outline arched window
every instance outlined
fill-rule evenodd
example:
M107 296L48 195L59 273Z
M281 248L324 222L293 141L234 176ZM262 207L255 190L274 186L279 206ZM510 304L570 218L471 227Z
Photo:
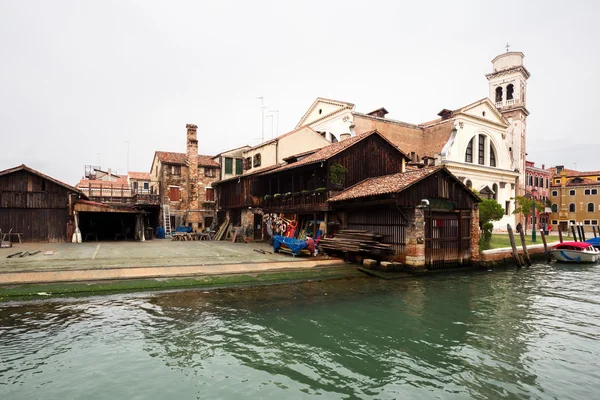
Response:
M539 187L539 177L536 176L535 179L535 187Z
M468 144L467 147L465 155L465 162L473 163L473 145L474 137L473 137Z
M556 204L552 204L551 208L554 213L558 212L558 205Z
M478 152L478 162L480 165L484 165L485 161L484 152L485 154L485 135L479 135Z
M495 95L496 101L497 103L502 102L503 92L503 88L500 86L495 89Z
M595 203L588 203L587 207L587 211L590 212L594 212L595 207L594 204Z
M549 180L550 179L546 178L545 183L545 188L548 188L549 186Z
M494 200L498 200L498 186L495 182L492 187L493 192L493 198Z
M469 180L468 179L465 183L465 184L469 189L472 188L472 182Z
M514 92L514 86L513 84L509 84L507 87L506 95L506 99L508 100L512 100L514 97L513 98Z
M496 154L493 146L490 140L490 166L495 167L496 167Z
M575 203L570 203L569 208L569 212L576 212L576 207Z

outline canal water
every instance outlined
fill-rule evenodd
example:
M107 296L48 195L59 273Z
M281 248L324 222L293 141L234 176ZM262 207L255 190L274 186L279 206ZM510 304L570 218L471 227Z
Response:
M390 281L366 278L229 290L168 292L54 299L0 304L0 399L236 399L244 396L255 399L297 399L317 397L324 399L432 399L594 399L600 392L600 266L536 265L529 269L479 272Z

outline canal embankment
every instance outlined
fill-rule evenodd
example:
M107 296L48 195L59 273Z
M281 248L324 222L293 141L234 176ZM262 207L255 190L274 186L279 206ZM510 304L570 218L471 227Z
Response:
M21 244L0 253L0 298L5 300L16 297L56 294L92 293L108 291L126 291L201 287L205 288L244 285L259 285L311 280L348 278L362 275L354 268L349 266L339 259L324 257L294 257L273 252L271 247L262 243L237 244L226 242L186 242L152 241L147 243L131 242L105 242L77 244L68 243L50 244ZM33 256L6 258L18 252L31 252Z

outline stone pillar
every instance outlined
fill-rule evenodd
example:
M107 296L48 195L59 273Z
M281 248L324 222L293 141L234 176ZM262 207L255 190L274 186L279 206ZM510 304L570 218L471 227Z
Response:
M425 217L426 207L418 206L411 210L407 213L408 221L407 228L405 233L406 241L406 264L416 268L425 268Z
M198 229L201 218L199 208L200 210L198 199L198 151L197 126L192 124L187 124L187 162L188 166L187 203L184 207L187 211L187 223L191 223L194 230Z
M471 249L470 256L472 262L480 262L480 255L479 242L480 238L479 215L479 211L477 203L476 203L473 208L471 216L470 239L470 245Z

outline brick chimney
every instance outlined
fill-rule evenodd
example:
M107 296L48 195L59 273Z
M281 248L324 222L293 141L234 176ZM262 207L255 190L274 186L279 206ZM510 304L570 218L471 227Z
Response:
M188 210L186 222L191 223L194 230L198 229L201 218L199 210L200 208L198 202L198 150L197 129L197 125L191 124L187 124L187 155L186 160L188 168L187 203L185 208Z

